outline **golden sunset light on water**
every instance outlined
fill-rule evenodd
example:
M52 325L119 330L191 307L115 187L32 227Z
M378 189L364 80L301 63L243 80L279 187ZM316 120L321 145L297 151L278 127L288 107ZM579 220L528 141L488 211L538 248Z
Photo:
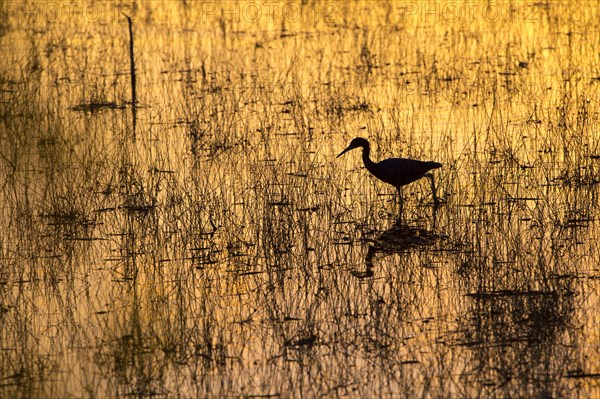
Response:
M0 398L318 398L600 398L600 132L600 8L595 2L415 1L28 1L0 2L0 354Z

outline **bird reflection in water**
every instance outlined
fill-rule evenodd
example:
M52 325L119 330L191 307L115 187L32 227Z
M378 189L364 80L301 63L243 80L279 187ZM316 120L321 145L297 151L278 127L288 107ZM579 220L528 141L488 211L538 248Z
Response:
M409 250L430 245L443 237L431 230L416 226L412 226L404 223L399 217L390 228L382 232L369 246L365 260L366 267L364 271L353 271L352 273L355 277L362 278L368 278L374 275L374 267L373 260L377 254L386 256L396 254L403 253Z

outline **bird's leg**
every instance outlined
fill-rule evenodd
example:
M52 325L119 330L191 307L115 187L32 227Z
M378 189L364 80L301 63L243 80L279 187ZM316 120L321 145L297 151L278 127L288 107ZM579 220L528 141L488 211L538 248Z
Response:
M434 205L432 208L432 215L433 223L432 227L435 231L437 224L437 216L438 206L439 205L435 204Z
M434 174L428 173L423 176L425 176L430 179L431 184L431 188L433 197L434 205L436 206L440 204L440 202L437 197L435 185L433 175Z
M400 219L402 218L404 201L401 188L399 187L397 187L398 199L398 218Z

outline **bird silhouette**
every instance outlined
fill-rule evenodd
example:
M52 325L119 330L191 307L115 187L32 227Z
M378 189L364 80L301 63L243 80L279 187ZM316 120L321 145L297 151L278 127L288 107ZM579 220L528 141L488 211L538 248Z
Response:
M433 176L429 171L433 169L441 168L442 164L430 161L423 161L401 158L392 158L383 160L379 162L373 162L370 158L370 145L367 139L357 137L352 140L349 146L335 158L338 158L350 150L361 147L363 148L362 157L364 164L368 171L380 180L393 186L397 189L401 201L401 187L424 177L430 178L431 186L434 204L438 206L439 202L437 196Z

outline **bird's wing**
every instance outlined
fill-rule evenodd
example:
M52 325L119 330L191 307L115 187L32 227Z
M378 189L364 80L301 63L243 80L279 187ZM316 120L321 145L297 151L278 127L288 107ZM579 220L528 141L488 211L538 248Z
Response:
M377 170L376 177L390 184L397 186L405 185L422 177L431 168L427 162L417 160L401 158L391 158L382 161L376 164Z

